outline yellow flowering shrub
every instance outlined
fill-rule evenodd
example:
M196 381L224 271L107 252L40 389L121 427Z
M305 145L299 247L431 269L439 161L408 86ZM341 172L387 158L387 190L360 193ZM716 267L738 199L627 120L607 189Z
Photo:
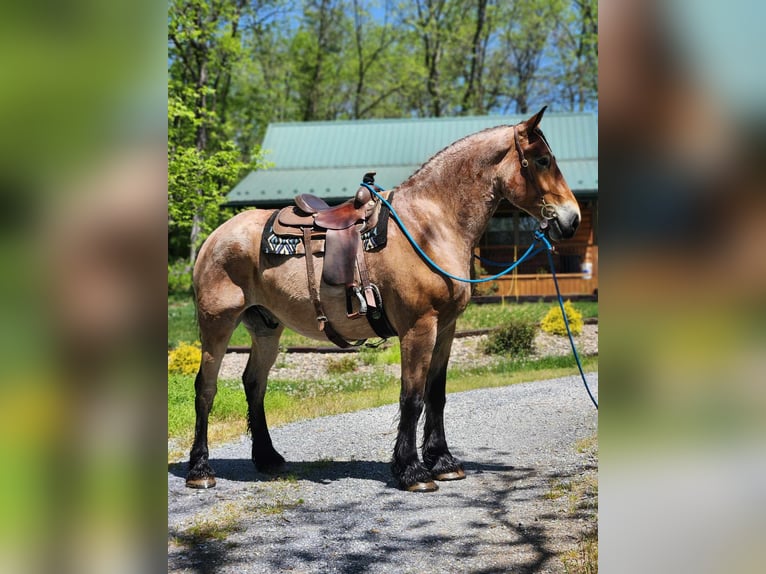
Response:
M201 358L201 351L199 341L191 344L181 342L175 350L168 352L168 372L176 374L195 375L199 369Z
M549 311L543 319L541 323L542 331L552 334L567 336L566 328L560 307L557 302ZM583 321L582 314L574 308L571 302L568 299L564 304L564 308L572 335L577 335L581 334L583 327Z

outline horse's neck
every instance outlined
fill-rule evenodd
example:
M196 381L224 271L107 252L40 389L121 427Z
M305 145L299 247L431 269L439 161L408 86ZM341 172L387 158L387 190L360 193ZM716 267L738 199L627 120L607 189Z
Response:
M442 150L400 187L395 203L401 204L406 224L415 228L421 238L426 242L435 242L431 247L435 250L452 253L462 266L470 266L472 250L483 234L500 201L493 182L496 172L495 166L505 157L513 139L509 137L507 128L503 126L474 134Z
M442 226L451 231L449 241L459 247L469 250L476 244L484 232L501 199L493 190L490 178L468 181L434 170L406 186L400 191L397 201L407 206L408 214L420 225L426 227Z

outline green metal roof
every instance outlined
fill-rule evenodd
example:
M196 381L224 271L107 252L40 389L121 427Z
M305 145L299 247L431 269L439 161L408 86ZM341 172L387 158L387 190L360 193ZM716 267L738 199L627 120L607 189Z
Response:
M377 171L376 182L388 190L404 181L435 153L462 137L493 126L518 123L527 117L519 116L482 116L471 117L344 121L269 124L262 147L266 152L266 160L273 163L272 168L252 172L228 193L228 204L266 206L288 204L296 194L311 193L332 202L346 199L356 190L365 171ZM548 114L543 118L542 127L556 156L560 168L570 186L577 195L591 195L598 192L598 144L597 115L592 113Z

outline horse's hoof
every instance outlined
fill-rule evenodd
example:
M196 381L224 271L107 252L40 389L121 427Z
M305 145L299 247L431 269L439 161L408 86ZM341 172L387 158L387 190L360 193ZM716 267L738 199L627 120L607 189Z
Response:
M433 492L438 490L438 485L432 481L426 482L417 482L410 486L406 488L407 491L412 492Z
M202 477L198 478L186 478L186 486L190 488L199 489L207 489L212 488L216 486L216 481L214 477Z
M446 472L439 474L434 477L436 481L452 481L465 479L466 477L465 473L463 469L458 469L458 470Z

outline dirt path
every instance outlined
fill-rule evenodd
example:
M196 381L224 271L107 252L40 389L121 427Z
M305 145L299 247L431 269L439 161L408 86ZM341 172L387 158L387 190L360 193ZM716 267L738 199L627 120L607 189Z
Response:
M440 490L432 494L407 494L394 488L388 468L398 415L395 405L295 423L274 430L271 437L289 462L279 479L256 473L249 459L250 442L247 437L211 450L211 462L218 475L218 487L206 492L184 488L185 462L168 466L168 568L170 572L306 573L495 572L564 572L558 553L573 547L584 531L595 526L594 493L578 498L573 494L596 481L597 463L594 449L580 449L581 441L597 434L597 415L578 379L572 377L448 395L446 414L447 434L453 453L465 462L467 480L440 484ZM598 376L594 372L587 377L597 393Z

